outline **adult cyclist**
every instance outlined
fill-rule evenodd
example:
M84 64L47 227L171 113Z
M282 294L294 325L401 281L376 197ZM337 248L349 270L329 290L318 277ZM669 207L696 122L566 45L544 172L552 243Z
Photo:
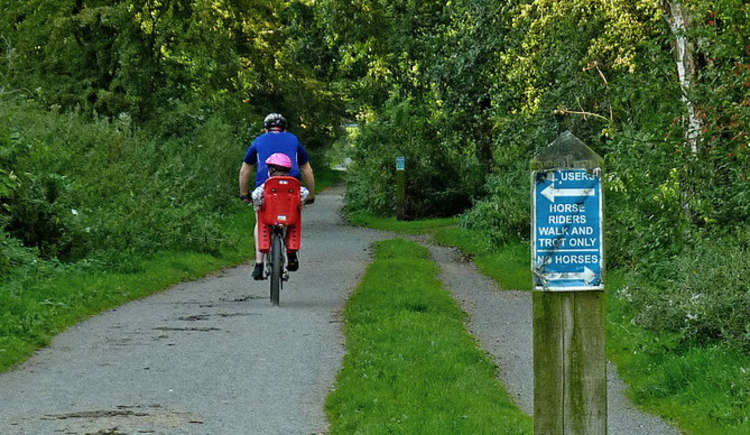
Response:
M265 133L255 138L251 145L246 152L239 175L240 198L247 203L252 202L249 192L249 184L253 169L257 166L255 182L255 188L266 182L269 172L265 161L273 154L282 153L288 156L293 164L289 175L304 181L310 193L306 203L314 203L314 175L309 159L309 155L295 135L287 131L287 120L279 113L269 113L264 120L264 127ZM258 229L257 221L254 228L255 248L255 266L251 276L256 280L263 280L263 255L258 248ZM292 271L298 270L299 264L296 252L287 253L287 270Z

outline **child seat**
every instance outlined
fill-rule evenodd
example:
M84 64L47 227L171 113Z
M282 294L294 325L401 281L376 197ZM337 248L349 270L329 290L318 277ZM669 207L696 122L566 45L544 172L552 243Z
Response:
M288 252L296 252L300 247L301 223L301 212L300 181L294 177L286 176L275 176L268 179L264 186L264 201L258 212L258 245L261 252L268 252L270 248L270 226L282 225L286 227L286 238L285 243Z

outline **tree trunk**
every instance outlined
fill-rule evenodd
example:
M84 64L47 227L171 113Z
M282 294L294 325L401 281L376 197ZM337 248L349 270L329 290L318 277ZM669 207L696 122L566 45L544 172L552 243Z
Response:
M489 96L485 96L478 104L478 112L479 116L473 126L473 132L476 143L476 156L486 172L490 172L494 164L494 160L492 148L491 126L488 120L489 116L487 114L491 108L491 100Z
M693 154L697 154L698 148L698 141L703 125L697 114L694 104L689 98L693 85L696 81L696 68L694 44L689 41L687 33L691 25L688 10L680 0L662 0L662 7L674 38L674 53L680 86L682 91L682 101L686 104L688 123L685 136L686 142Z

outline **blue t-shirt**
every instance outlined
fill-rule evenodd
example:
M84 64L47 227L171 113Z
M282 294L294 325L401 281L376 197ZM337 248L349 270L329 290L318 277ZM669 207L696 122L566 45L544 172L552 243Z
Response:
M265 163L266 159L275 153L285 153L291 160L293 165L289 175L301 179L301 174L298 166L309 163L309 155L297 138L294 134L287 132L275 132L271 131L258 136L249 147L243 160L246 163L250 165L257 165L256 182L255 186L257 187L264 183L268 176L268 169Z

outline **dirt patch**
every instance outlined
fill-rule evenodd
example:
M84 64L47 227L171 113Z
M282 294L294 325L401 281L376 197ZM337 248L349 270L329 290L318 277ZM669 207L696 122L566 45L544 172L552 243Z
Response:
M112 435L142 433L160 433L171 432L186 425L203 424L203 421L187 412L174 411L162 408L159 404L144 406L140 405L128 406L118 406L113 409L86 410L60 414L51 414L43 416L40 420L60 422L55 432L69 434L107 434Z

